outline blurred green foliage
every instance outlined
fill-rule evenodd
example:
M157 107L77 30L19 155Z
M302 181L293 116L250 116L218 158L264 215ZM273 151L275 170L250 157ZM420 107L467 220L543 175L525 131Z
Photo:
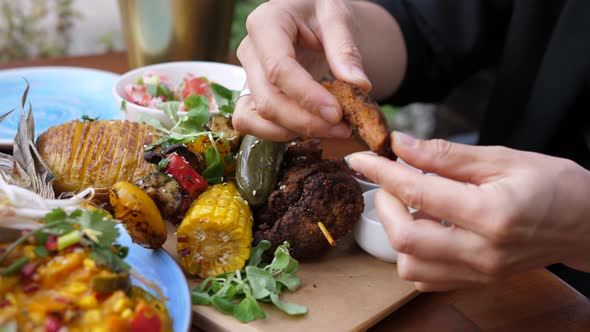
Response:
M247 32L246 27L246 20L249 14L258 6L267 0L237 0L235 6L232 25L231 29L230 44L230 51L234 54L242 39L246 36Z
M71 38L74 22L81 17L80 13L73 9L73 0L30 0L24 1L0 0L0 7L0 51L0 62L37 57L48 57L65 55L71 43ZM54 18L54 23L50 25L51 18Z

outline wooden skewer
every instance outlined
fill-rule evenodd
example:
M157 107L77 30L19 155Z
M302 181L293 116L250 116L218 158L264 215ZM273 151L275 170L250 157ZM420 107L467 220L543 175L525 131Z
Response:
M325 226L320 220L318 223L317 223L321 231L327 240L330 245L330 246L334 247L336 244L335 240L333 238Z

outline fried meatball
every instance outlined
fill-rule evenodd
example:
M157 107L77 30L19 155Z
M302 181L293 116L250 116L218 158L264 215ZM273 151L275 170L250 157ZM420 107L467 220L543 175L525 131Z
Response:
M282 172L278 189L271 194L266 204L256 211L255 218L257 225L257 229L254 234L254 243L267 239L273 244L273 248L285 241L289 241L291 245L291 254L296 258L306 258L321 255L329 248L329 244L318 226L318 221L322 221L334 239L341 238L352 230L354 224L359 218L364 208L362 191L357 181L353 179L347 166L342 161L322 160L314 160L310 158L304 162L299 161L287 166ZM293 156L306 155L293 153Z

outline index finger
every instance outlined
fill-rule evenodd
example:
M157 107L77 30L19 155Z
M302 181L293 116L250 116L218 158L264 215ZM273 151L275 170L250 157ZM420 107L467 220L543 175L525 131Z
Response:
M309 30L302 27L303 23L298 24L289 12L275 3L269 2L260 6L248 19L247 24L248 34L252 41L266 78L269 83L294 100L303 108L312 112L332 123L338 123L342 116L340 106L335 97L322 87L304 67L297 61L294 45L300 38L315 38ZM319 43L316 40L305 44Z
M481 222L485 207L482 203L482 194L476 186L436 176L425 175L414 170L385 158L359 153L351 156L348 161L350 166L379 185L398 198L405 204L418 210L422 210L431 215L453 223L480 234L491 226Z

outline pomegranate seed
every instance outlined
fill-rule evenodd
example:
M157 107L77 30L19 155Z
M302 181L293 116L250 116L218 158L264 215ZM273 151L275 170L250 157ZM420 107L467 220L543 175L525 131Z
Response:
M44 327L46 332L58 332L61 326L60 321L56 318L52 316L48 316L45 321Z
M24 277L27 278L31 278L36 272L37 266L38 268L37 264L33 263L27 263L21 268L21 272Z
M63 251L66 253L72 253L78 248L82 248L81 245L77 244L70 246Z
M62 303L69 303L69 302L68 298L61 296L57 296L53 299L57 302Z
M102 301L107 299L107 298L111 296L112 293L106 293L96 292L94 295L94 296L98 301Z
M55 235L50 235L48 238L46 243L45 244L46 249L52 251L56 251L57 249L57 236Z
M32 283L25 285L23 288L23 292L26 294L32 293L38 290L39 286L37 284Z
M10 305L11 303L7 300L6 299L1 301L0 302L0 309L1 309Z

